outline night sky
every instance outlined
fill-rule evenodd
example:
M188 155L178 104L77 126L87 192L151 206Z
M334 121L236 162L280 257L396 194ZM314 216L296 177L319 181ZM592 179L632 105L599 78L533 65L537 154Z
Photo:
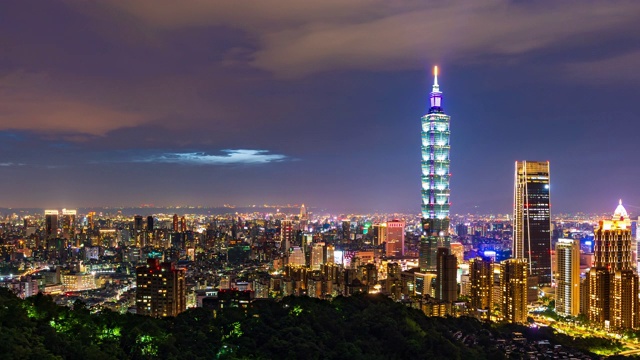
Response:
M302 1L298 0L230 1L175 0L81 1L0 1L0 207L62 207L154 205L299 204L338 211L420 211L420 117L426 113L433 65L439 64L445 111L451 116L452 213L510 213L513 200L513 170L515 160L550 160L552 212L613 212L620 197L631 213L640 212L640 1L476 1L470 2L355 0Z

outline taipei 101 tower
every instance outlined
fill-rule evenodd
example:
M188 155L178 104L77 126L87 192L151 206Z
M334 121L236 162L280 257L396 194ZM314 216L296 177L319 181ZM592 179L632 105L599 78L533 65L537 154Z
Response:
M450 248L449 226L450 222L449 214L450 210L450 162L449 158L450 150L450 116L446 115L442 106L442 95L438 83L438 70L437 65L434 69L434 82L430 96L430 107L427 114L421 118L421 141L421 166L422 224L423 228L419 250L420 254L419 265L421 271L429 271L436 270L438 248Z

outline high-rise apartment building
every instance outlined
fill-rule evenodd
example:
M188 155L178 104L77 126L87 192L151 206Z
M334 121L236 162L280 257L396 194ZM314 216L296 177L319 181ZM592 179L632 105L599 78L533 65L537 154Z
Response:
M515 165L514 188L513 253L515 259L526 259L530 275L537 277L539 285L551 285L552 278L551 269L551 233L550 210L550 191L549 187L550 181L549 162L525 161L517 161Z
M437 253L436 290L436 298L443 301L450 302L456 301L458 297L457 286L457 256L450 254L449 248L443 247L438 249Z
M315 243L311 248L311 253L310 266L311 270L320 270L322 266L324 263L324 259L325 255L324 254L325 250L324 247L325 243Z
M612 271L633 269L632 259L631 236L631 223L625 208L623 208L621 201L616 209L612 218L600 220L594 232L594 267L604 267Z
M588 285L589 289L588 316L589 320L598 324L612 327L616 329L631 329L640 327L640 308L638 296L638 277L632 258L631 223L627 212L620 201L611 219L604 219L600 221L594 232L594 265L587 274Z
M580 247L579 240L575 239L559 239L556 245L557 272L556 307L556 312L563 316L577 316L580 312Z
M611 318L611 326L615 329L637 329L640 325L640 304L638 296L639 294L639 281L638 276L632 269L627 270L620 270L613 273L612 282L610 289L612 293L612 305L610 314Z
M52 238L57 237L58 233L58 218L59 214L58 210L45 210L45 233L47 238Z
M185 216L182 216L180 220L180 231L182 232L186 232L187 230L187 221Z
M405 230L405 221L394 220L387 222L386 228L387 232L386 239L386 244L385 248L386 252L386 256L389 258L398 258L404 256Z
M287 254L289 249L293 243L294 237L293 225L291 220L281 220L280 237L280 245L283 252Z
M176 268L174 263L166 262L160 263L159 259L153 259L149 258L145 266L136 267L137 288L136 289L136 304L137 314L158 317L176 316L186 310L185 270Z
M180 231L180 227L179 218L177 214L174 214L172 220L172 228L173 232L178 232Z
M527 318L527 284L529 267L526 259L509 259L501 262L500 275L500 285L502 292L502 301L501 305L502 315L504 319L510 322L521 323L525 323Z
M153 216L148 216L146 220L146 230L149 232L153 232L154 230L154 220Z
M450 180L449 160L450 146L449 140L450 136L450 116L446 115L442 106L442 95L438 82L438 68L434 67L434 82L430 96L430 107L427 114L421 118L421 179L422 187L421 191L422 233L419 251L419 266L421 271L435 270L437 266L437 252L440 247L449 248L450 242L449 231L450 190L449 186Z
M471 308L475 310L480 314L484 314L484 317L488 318L490 316L493 281L493 277L492 260L479 257L476 257L469 262L469 273L470 291L469 298Z

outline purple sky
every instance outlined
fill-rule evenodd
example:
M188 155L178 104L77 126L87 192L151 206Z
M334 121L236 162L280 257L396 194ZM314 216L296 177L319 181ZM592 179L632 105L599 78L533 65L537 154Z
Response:
M514 160L550 160L553 212L613 211L620 197L631 213L640 211L640 123L638 106L640 86L640 1L480 1L456 3L441 1L335 0L316 1L282 0L259 1L141 0L91 2L85 0L1 1L0 7L0 207L69 207L149 204L163 205L186 204L196 205L296 203L339 211L420 211L420 117L426 112L432 65L439 64L445 109L452 117L452 212L511 212Z

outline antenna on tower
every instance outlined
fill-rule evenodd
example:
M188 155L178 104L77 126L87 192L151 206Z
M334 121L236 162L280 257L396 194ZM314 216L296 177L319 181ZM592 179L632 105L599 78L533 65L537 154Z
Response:
M438 75L439 71L438 70L438 66L434 66L433 75L434 73L434 83L432 88L432 92L439 92Z

